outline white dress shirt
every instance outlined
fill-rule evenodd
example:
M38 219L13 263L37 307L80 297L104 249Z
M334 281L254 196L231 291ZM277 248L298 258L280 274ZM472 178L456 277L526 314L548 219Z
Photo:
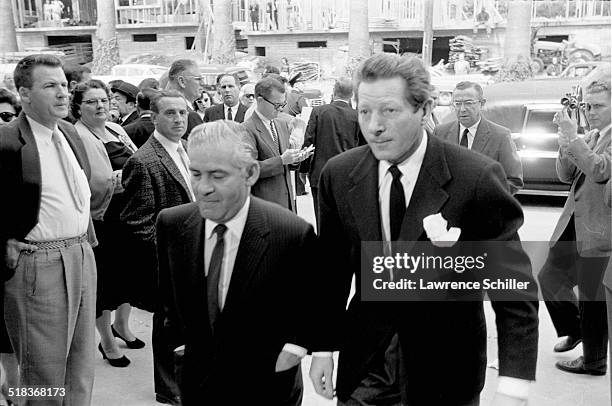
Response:
M238 111L238 108L240 103L238 103L234 106L230 107L224 104L224 118L227 119L228 115L228 110L230 110L231 108L232 116L232 121L236 121L236 115Z
M191 199L191 201L195 201L195 197L194 193L192 189L190 172L189 171L189 162L188 158L185 152L185 156L188 162L184 162L178 151L179 147L184 150L181 142L175 142L164 136L155 129L153 135L160 143L163 147L168 153L175 164L179 170L184 179L188 189Z
M225 241L221 274L219 278L219 308L223 310L230 285L231 278L242 234L247 220L250 203L250 197L247 198L243 206L235 216L230 220L224 223L227 228L224 237ZM204 252L205 274L208 275L208 270L214 248L217 242L217 236L214 230L219 223L206 219L205 222L205 237ZM294 344L286 343L283 350L291 353L301 358L306 355L307 350Z
M481 121L480 117L477 122L471 126L469 127L466 127L459 123L460 125L459 137L458 142L460 143L464 132L466 128L468 129L468 149L471 149L473 144L474 139L479 125Z
M406 207L408 207L421 167L425 155L427 144L427 134L424 130L421 142L413 154L397 166L402 174L400 181L403 187L404 191ZM388 242L391 240L390 235L390 220L389 215L390 193L393 177L389 170L392 165L389 161L379 161L378 168L378 191L382 232L384 239Z
M40 206L37 225L26 235L26 240L33 241L43 241L76 237L86 233L88 228L90 213L90 200L91 194L86 174L81 168L70 146L64 136L60 137L61 145L75 174L78 187L84 194L84 206L82 211L78 210L71 196L72 192L70 188L57 150L52 140L53 131L26 115L27 120L33 133L37 148L41 171L41 191ZM55 131L61 133L56 124Z

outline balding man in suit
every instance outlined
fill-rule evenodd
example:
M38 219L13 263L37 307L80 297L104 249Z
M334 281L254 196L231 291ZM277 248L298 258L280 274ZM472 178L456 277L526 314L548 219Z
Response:
M482 87L478 83L465 81L457 84L453 94L453 104L457 117L457 121L441 124L435 127L434 135L454 144L458 144L485 155L499 162L502 166L506 175L508 186L513 195L523 187L523 173L521 161L511 137L510 130L488 120L482 116L481 110L485 103Z

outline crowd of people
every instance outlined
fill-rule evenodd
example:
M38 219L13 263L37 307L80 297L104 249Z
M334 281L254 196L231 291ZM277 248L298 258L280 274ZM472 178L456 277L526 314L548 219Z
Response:
M528 401L530 384L535 378L538 343L538 298L531 262L519 242L518 231L523 222L522 208L513 195L523 186L522 164L509 130L483 117L484 91L476 82L460 82L452 98L457 119L441 125L433 114L437 94L420 59L378 53L362 62L353 79L339 77L334 86L332 103L313 108L307 123L299 117L307 101L277 69L270 68L258 82L243 84L232 74L219 74L216 93L206 92L197 62L185 58L174 61L165 80L146 79L138 87L123 81L101 82L82 66L64 66L55 56L29 55L18 63L13 76L18 95L0 88L0 180L12 197L0 200L4 324L0 329L1 379L5 388L65 388L64 393L33 392L10 399L16 404L89 405L92 400L95 348L111 367L126 368L131 362L114 339L119 337L129 349L149 349L130 329L132 306L153 312L152 344L155 400L169 405L301 405L303 392L302 357L312 355L310 378L317 394L343 405L478 405L485 379L486 337L482 290L476 300L369 302L362 291L362 244L375 241L378 256L401 252L401 242L439 241L426 223L433 214L460 231L457 241L503 241L505 251L485 273L521 275L530 287L515 301L489 290L496 317L500 377L493 405L523 405ZM561 341L553 350L566 352L582 342L585 356L556 364L561 371L602 376L607 368L606 294L612 297L610 258L610 70L585 87L585 112L591 128L584 137L578 136L576 121L565 109L554 118L559 128L558 174L572 188L538 282ZM297 216L296 197L310 181L317 228ZM333 351L340 351L335 383ZM574 285L580 288L580 298L572 297ZM357 291L350 297L353 277Z

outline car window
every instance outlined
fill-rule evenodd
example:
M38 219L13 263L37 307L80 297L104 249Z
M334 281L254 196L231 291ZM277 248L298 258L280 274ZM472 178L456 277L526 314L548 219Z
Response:
M528 112L527 120L525 126L524 132L529 133L557 133L557 125L553 123L553 117L556 111L549 111L533 110Z
M162 68L150 68L151 75L152 74L157 75L161 75L165 73L168 69Z

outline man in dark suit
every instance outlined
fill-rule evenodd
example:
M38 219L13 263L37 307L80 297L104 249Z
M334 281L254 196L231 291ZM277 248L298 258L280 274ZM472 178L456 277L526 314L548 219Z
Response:
M607 367L607 342L606 305L602 284L602 279L612 251L611 232L612 215L610 209L602 200L605 184L611 177L611 135L610 78L608 69L608 76L585 87L586 116L591 129L584 137L578 137L576 120L569 116L566 108L554 118L559 127L559 151L556 163L557 173L561 181L572 185L563 211L553 233L548 257L538 277L546 305L558 335L565 338L554 347L554 352L564 352L572 349L582 341L583 355L575 360L557 362L556 366L563 371L580 374L605 375ZM573 287L579 286L579 298L574 294Z
M64 389L60 396L42 399L30 392L15 400L19 405L43 402L49 405L90 405L94 376L96 277L96 267L90 242L96 243L91 227L89 178L90 168L84 146L75 128L61 119L68 115L68 84L59 59L49 55L30 55L19 61L15 69L14 80L20 96L23 110L18 118L0 128L0 182L7 191L0 201L0 245L2 249L0 269L4 283L4 319L9 338L19 363L21 388L49 387Z
M240 81L236 76L229 74L223 74L218 76L217 81L217 89L223 100L222 104L215 105L205 110L204 115L203 122L208 122L225 119L235 121L241 124L244 120L246 110L247 112L247 107L240 103L239 99L240 89Z
M169 316L168 323L175 333L174 340L176 347L184 345L184 365L181 385L183 406L200 405L237 405L256 404L296 406L301 404L302 394L301 358L306 354L305 330L311 328L305 320L309 299L311 275L317 268L312 257L304 256L303 252L317 252L313 227L292 213L266 201L249 196L250 187L257 181L259 166L246 142L248 135L242 126L225 120L197 126L189 137L189 151L192 186L196 196L196 202L161 211L157 223L157 244L163 300ZM246 361L244 351L251 348Z
M350 101L353 95L353 88L351 80L347 78L342 78L335 83L332 104L318 106L313 109L306 130L303 147L308 147L312 145L316 148L311 159L303 161L300 165L300 173L308 173L311 187L316 218L318 223L318 184L321 170L330 158L364 143L359 127L356 109L351 108Z
M142 300L146 309L154 310L153 323L153 343L155 390L157 400L165 403L178 404L179 391L174 374L174 353L168 342L165 320L166 315L158 301L155 246L155 223L158 213L163 209L194 201L190 183L188 158L181 140L186 128L188 112L187 103L180 93L171 91L164 91L151 101L155 131L147 141L124 165L122 182L124 187L125 205L121 213L121 219L126 225L134 239L134 249L131 256L135 260L134 269L142 270L142 290L146 296Z
M166 86L166 90L173 90L178 92L184 97L187 102L189 111L187 126L183 138L187 139L192 129L196 126L202 123L202 120L197 112L194 111L192 107L195 100L199 98L204 90L203 86L205 83L199 68L195 61L188 59L180 59L173 62L168 72L168 82Z
M482 116L481 110L487 100L483 98L483 89L478 83L465 81L457 84L453 94L453 104L457 117L457 121L441 124L435 127L434 135L451 143L458 144L485 155L499 162L503 167L511 193L514 194L523 187L523 173L521 161L511 137L510 130L488 120Z
M139 88L125 81L118 81L110 88L117 103L121 118L120 125L124 127L135 122L139 117L136 104L137 100L137 96L139 92Z
M139 113L139 117L135 122L124 127L124 129L135 145L139 148L147 141L155 129L152 119L152 112L150 109L150 100L156 96L159 92L153 89L147 88L138 93L137 102Z
M291 182L289 165L299 163L311 155L304 149L289 149L289 129L286 120L275 120L286 104L285 86L274 77L267 77L260 80L255 87L255 92L257 104L252 116L243 124L250 136L249 142L256 154L256 158L260 163L260 171L259 178L251 190L253 195L278 204L292 211L296 212L295 199Z
M364 61L355 76L360 126L368 145L355 148L330 159L322 172L319 184L320 245L329 270L314 312L322 316L317 329L320 339L312 346L313 356L310 374L317 393L331 399L333 395L331 350L340 350L337 383L338 405L366 404L470 406L479 404L479 395L484 385L486 362L486 329L481 290L472 291L476 296L474 301L400 302L381 303L362 301L361 270L362 242L376 242L397 253L399 241L411 247L418 241L439 240L438 234L424 225L425 219L437 212L454 227L460 228L460 237L450 238L442 235L442 241L499 241L505 255L481 271L487 274L495 271L509 276L519 274L529 282L528 300L503 301L496 290L488 290L495 311L498 336L499 384L493 405L524 405L530 381L535 379L538 331L536 286L531 274L529 259L520 247L517 232L523 221L521 206L508 192L501 166L490 158L428 136L423 127L431 107L429 75L421 60L388 54L378 54ZM356 279L356 292L347 310L346 305L353 275ZM405 254L421 255L406 248Z

